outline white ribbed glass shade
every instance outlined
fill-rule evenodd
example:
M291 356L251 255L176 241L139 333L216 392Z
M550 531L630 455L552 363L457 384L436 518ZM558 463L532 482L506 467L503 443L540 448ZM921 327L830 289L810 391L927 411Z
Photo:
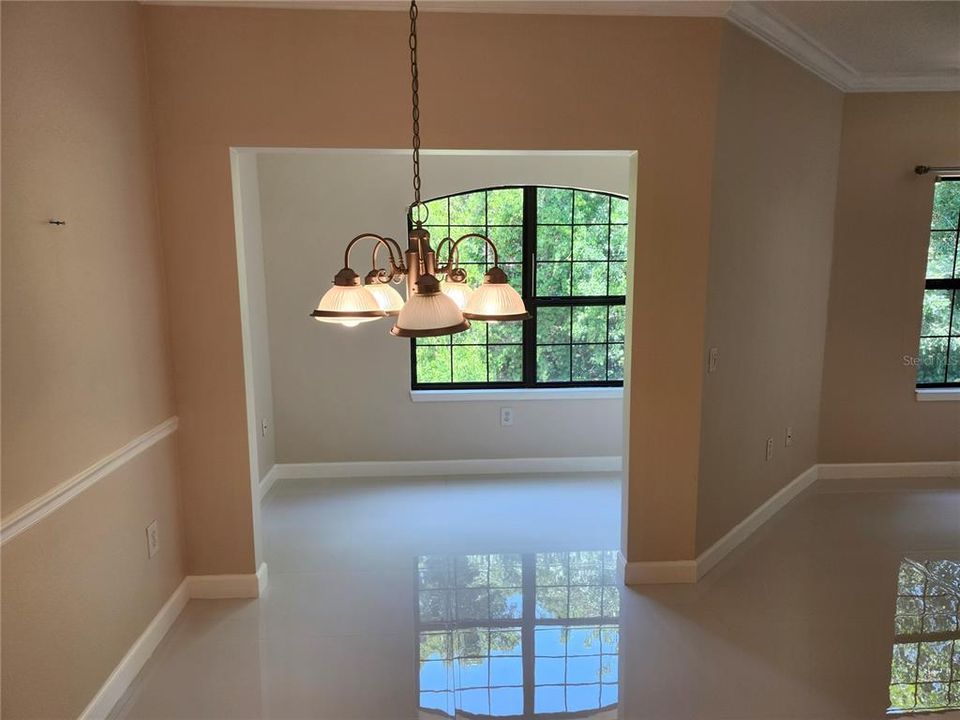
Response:
M349 327L353 327L362 322L367 322L379 319L385 315L373 295L362 286L358 285L346 286L334 285L322 297L312 316L318 321L339 324Z
M441 282L441 288L442 292L449 296L457 305L459 309L463 310L473 292L472 288L464 282L453 282L445 280Z
M493 321L522 320L527 318L528 314L521 297L513 287L506 283L495 283L485 282L472 293L463 311L464 316L471 319Z
M403 297L390 284L386 283L373 282L364 286L368 292L372 295L380 308L388 315L397 315L403 307L404 303Z
M392 334L403 337L419 337L452 334L468 329L469 325L454 301L443 292L429 294L412 294L399 313L396 324L392 330Z

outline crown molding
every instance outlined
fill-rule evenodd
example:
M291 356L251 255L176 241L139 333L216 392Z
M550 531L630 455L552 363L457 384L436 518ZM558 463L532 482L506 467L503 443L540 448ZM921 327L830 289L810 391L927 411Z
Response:
M599 0L418 0L421 11L451 13L540 14L671 17L723 17L731 5L731 0ZM384 11L407 12L410 0L137 0L142 4L147 5L254 8L353 11Z
M931 74L862 73L832 53L818 41L787 20L752 2L734 2L725 16L730 22L752 35L840 90L847 93L864 92L891 92L960 91L960 72Z

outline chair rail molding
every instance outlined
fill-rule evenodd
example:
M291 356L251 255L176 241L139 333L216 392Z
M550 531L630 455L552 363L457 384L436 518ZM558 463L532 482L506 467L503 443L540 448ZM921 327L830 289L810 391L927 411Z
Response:
M132 459L175 431L178 426L178 417L172 416L134 439L125 445L99 460L89 467L14 511L0 521L0 545L6 544L10 540L39 522L78 495Z

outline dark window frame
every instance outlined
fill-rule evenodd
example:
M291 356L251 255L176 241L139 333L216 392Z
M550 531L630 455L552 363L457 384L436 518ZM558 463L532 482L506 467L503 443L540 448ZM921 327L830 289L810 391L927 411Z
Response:
M536 379L537 319L539 309L549 307L613 307L626 305L626 295L536 297L535 287L537 263L549 262L536 260L537 226L537 189L554 189L587 192L627 200L628 196L583 188L539 184L541 185L500 185L477 188L425 200L425 203L482 192L509 189L521 189L523 193L523 211L521 241L522 297L531 318L523 322L521 351L522 355L522 380L517 382L488 381L484 382L454 382L434 383L418 382L416 370L417 360L417 343L415 338L410 339L410 373L412 390L491 390L579 388L612 388L623 387L623 380L579 380L540 382ZM496 342L459 345L482 347L496 346ZM435 251L442 238L431 236L431 246ZM605 346L611 346L608 318ZM571 336L570 350L579 345L588 345L600 343L574 343ZM408 232L413 227L411 214L407 215ZM608 253L607 263L628 262L626 257L622 260L611 260ZM607 226L624 224L607 222ZM626 336L626 316L624 322L624 336ZM571 272L576 261L571 259Z
M920 335L920 348L924 339L946 338L946 352L944 370L944 382L916 382L916 388L921 389L950 388L960 388L960 380L954 381L947 381L950 366L951 354L951 339L958 339L957 335L952 334L955 320L954 316L957 306L957 296L960 292L960 230L960 207L956 216L954 228L946 228L931 227L927 238L932 238L932 233L943 232L954 232L954 240L953 278L925 278L925 291L930 290L949 290L954 293L951 297L950 312L947 327L947 335ZM939 177L936 182L960 182L960 177ZM934 205L931 205L931 214L934 210Z

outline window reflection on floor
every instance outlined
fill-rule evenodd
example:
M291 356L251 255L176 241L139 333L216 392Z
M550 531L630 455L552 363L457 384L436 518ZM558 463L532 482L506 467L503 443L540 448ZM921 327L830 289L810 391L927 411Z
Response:
M892 659L889 713L926 712L960 709L960 561L943 559L931 560L904 559L900 566L895 621L895 640Z
M587 551L520 555L420 556L417 569L420 709L452 717L459 715L509 717L588 715L614 708L618 701L619 600L615 575L616 551Z

